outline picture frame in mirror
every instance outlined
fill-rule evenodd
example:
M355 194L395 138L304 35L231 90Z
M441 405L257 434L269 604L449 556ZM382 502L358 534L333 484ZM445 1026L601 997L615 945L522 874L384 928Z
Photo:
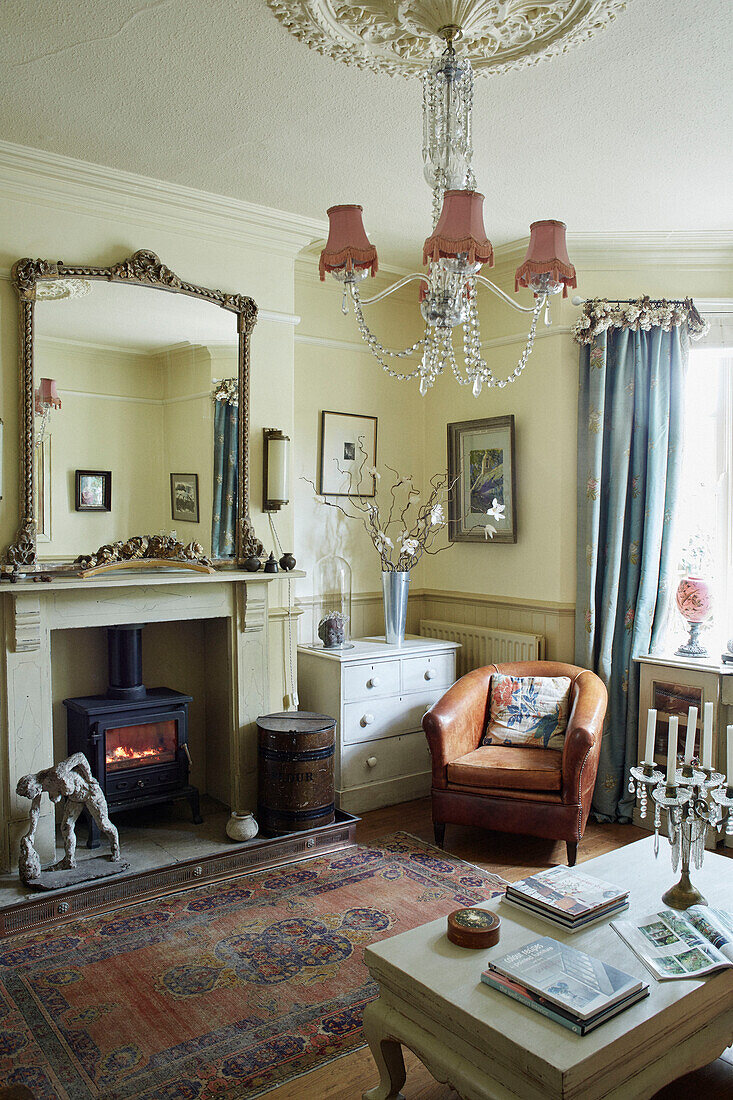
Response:
M111 471L89 470L76 469L75 474L75 511L80 512L111 512L111 483L112 475Z
M171 505L172 519L177 522L199 522L199 490L197 473L170 473L171 493Z

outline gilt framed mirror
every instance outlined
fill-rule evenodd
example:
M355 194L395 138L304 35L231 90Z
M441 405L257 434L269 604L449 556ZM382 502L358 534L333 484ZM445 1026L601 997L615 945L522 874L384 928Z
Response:
M95 557L96 549L130 544L162 547L165 541L215 565L238 564L262 550L250 521L249 434L250 339L257 316L256 303L247 296L210 289L181 279L151 251L142 250L106 268L23 258L13 266L11 276L20 302L21 474L18 535L6 552L4 572L25 573L48 570ZM77 508L80 472L108 471L114 486L110 508ZM171 474L182 469L196 475L196 508L181 507L171 519Z

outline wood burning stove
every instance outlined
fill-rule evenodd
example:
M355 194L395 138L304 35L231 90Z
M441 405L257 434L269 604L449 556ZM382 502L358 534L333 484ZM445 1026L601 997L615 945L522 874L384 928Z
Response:
M109 687L105 695L66 699L68 752L84 752L105 794L110 814L185 797L190 802L194 823L201 823L198 788L189 784L188 709L192 697L167 688L146 689L142 681L142 627L133 625L108 628ZM85 813L88 829L87 847L96 848L100 842L97 826Z

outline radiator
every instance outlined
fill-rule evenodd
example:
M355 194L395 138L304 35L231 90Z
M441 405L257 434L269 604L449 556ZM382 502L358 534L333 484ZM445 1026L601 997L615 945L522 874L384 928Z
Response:
M419 634L424 637L459 642L462 648L457 651L457 669L460 677L473 669L496 663L542 660L545 654L545 638L541 635L432 620L420 620Z

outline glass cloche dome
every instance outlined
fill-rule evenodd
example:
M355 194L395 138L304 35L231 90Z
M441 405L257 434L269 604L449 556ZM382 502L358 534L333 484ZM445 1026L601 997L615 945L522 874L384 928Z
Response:
M348 562L338 555L328 555L321 558L315 565L313 576L314 593L313 610L313 647L337 650L349 649L353 647L351 641L351 613L352 573Z

